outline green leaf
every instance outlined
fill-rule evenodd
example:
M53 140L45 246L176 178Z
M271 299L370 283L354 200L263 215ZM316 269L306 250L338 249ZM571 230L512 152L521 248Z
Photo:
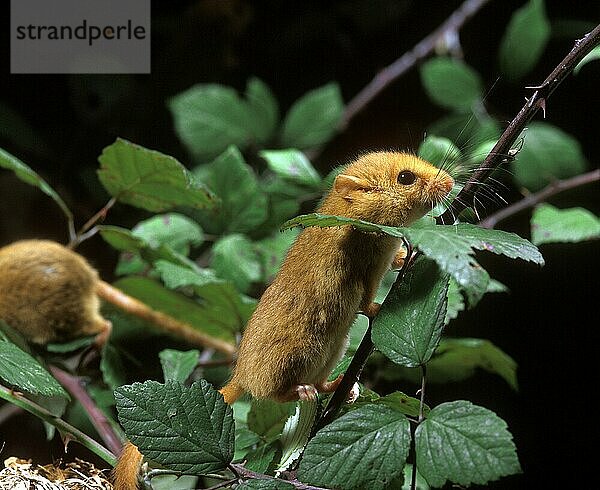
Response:
M110 225L99 225L99 230L100 234L104 240L117 250L138 253L146 262L151 263L161 260L194 270L198 267L183 255L176 252L168 245L159 245L155 247L148 242L143 238L136 236L128 229Z
M132 230L132 234L136 237L141 238L149 246L156 249L162 245L166 245L176 252L186 256L188 255L191 247L201 245L204 239L202 230L198 224L186 216L176 213L166 213L168 214L156 215L135 225Z
M126 382L126 371L123 365L120 354L114 346L107 343L102 350L102 353L100 365L100 369L102 373L102 379L110 388L114 389L122 385Z
M251 403L251 408L248 414L247 420L248 428L263 438L266 442L270 442L278 438L282 431L286 421L294 412L295 408L295 403L280 403L269 400L257 400L253 399Z
M430 411L428 418L417 427L415 437L418 470L431 486L440 487L448 480L459 485L483 484L501 477L517 473L521 471L512 437L506 427L506 423L490 410L474 405L467 401L457 401L441 404Z
M211 212L201 214L200 221L204 229L213 233L221 234L229 232L242 232L249 231L264 221L267 216L267 196L262 192L255 174L251 167L247 165L237 147L230 147L210 163L199 166L194 171L194 175L198 177L210 187L221 200L220 206Z
M303 152L295 149L285 149L283 150L265 150L260 152L259 155L266 160L268 167L274 172L287 180L318 189L322 179Z
M419 147L418 152L418 156L423 159L440 168L446 168L450 165L452 169L454 163L460 160L461 156L461 153L459 149L450 139L433 135L429 135L424 140Z
M574 74L577 75L583 66L587 64L592 61L600 59L600 46L597 46L591 50L576 66L573 71Z
M458 285L452 277L449 282L449 286L447 294L447 308L444 323L446 325L453 319L457 317L459 312L464 310L466 306L464 302L464 298Z
M280 462L277 468L277 474L290 468L293 463L299 458L303 450L309 439L313 425L316 419L318 408L318 403L309 401L299 401L295 407L295 411L286 421L283 428L280 440L282 451Z
M268 86L262 81L255 77L248 79L245 96L248 102L248 106L253 120L252 129L258 140L264 143L269 141L272 137L277 126L279 118L279 111L277 102Z
M161 274L161 278L169 288L185 286L191 286L193 290L202 300L201 306L195 303L202 313L204 321L221 329L237 332L242 330L254 309L256 301L240 294L231 283L217 278L212 270L206 269L190 270L167 262L159 261L155 263L156 270ZM201 321L199 315L197 321Z
M581 173L585 170L587 163L578 141L573 137L558 128L546 123L536 122L531 124L524 134L525 142L515 161L511 162L511 168L518 184L533 192L539 190L557 180L572 177Z
M517 364L513 359L491 342L485 339L469 338L444 338L441 342L433 357L427 366L427 376L429 381L437 383L446 383L452 381L460 381L471 377L478 367L492 373L500 376L515 390L519 389L516 374Z
M535 208L531 221L531 232L532 242L537 245L545 243L574 242L600 238L600 219L588 210L580 207L567 209L559 209L548 204L541 204Z
M500 44L499 57L501 71L511 80L518 80L531 71L539 59L545 47L550 35L550 24L547 18L543 0L530 0L528 3L513 13Z
M537 248L528 241L515 234L497 230L487 230L472 224L462 223L456 225L432 226L423 222L419 222L406 229L407 238L414 244L427 256L435 260L443 270L449 272L466 294L471 307L477 302L486 291L489 280L489 275L473 258L473 249L482 250L504 255L511 258L518 258L543 265L543 257Z
M473 259L473 249L484 250L514 258L519 258L543 265L544 261L540 252L533 244L517 235L498 230L487 230L471 224L463 223L456 225L435 225L426 220L421 220L407 228L391 227L348 218L314 213L297 217L283 224L281 229L287 229L296 226L316 226L325 227L350 225L361 231L382 233L396 237L405 237L428 257L436 261L443 271L450 273L467 296L470 306L474 305L486 291L490 275Z
M252 431L243 426L241 427L236 418L235 452L233 460L236 461L240 461L244 460L246 456L260 441L260 437Z
M152 381L123 386L114 390L119 420L126 432L127 436L145 456L169 469L189 474L200 474L224 469L232 460L234 448L234 425L232 409L224 401L221 395L203 379L186 388L181 383L169 382L162 384Z
M276 463L278 453L280 453L280 450L278 441L274 441L267 444L260 444L254 449L247 453L245 466L250 470L259 473L271 473Z
M330 83L307 93L295 102L287 113L282 126L281 141L282 146L303 149L317 146L326 142L333 136L343 113L344 106L339 87L337 83Z
M418 417L420 413L420 400L409 396L401 392L397 391L375 400L375 404L383 404L409 417ZM426 415L429 413L430 409L425 403L422 411Z
M373 322L372 339L376 347L395 363L409 367L424 365L430 359L439 342L445 318L449 275L441 271L433 261L420 258L407 273L403 281L395 284L383 304L379 313Z
M54 200L68 220L72 221L73 217L72 213L65 203L55 190L41 177L27 165L17 158L4 150L0 148L0 167L13 171L17 178L28 184L36 187L48 196Z
M255 115L246 102L240 98L234 89L216 84L198 84L168 100L168 107L172 114L176 133L192 154L203 159L210 159L222 152L232 144L243 148L254 139L255 135L253 129ZM262 137L265 133L264 126L259 125L257 131Z
M251 284L260 280L262 274L260 258L254 249L254 245L245 235L239 234L234 234L223 237L213 245L212 254L211 266L219 277L231 281L240 292L247 292Z
M188 267L168 261L162 260L158 260L154 263L155 269L166 286L170 289L176 289L181 287L192 286L199 291L203 287L210 284L223 284L225 281L217 276L212 269L202 268L197 267L193 268Z
M211 305L209 300L204 304L200 304L183 295L167 289L157 282L151 279L143 277L128 277L119 280L112 285L139 300L156 310L161 311L180 321L187 323L196 329L214 338L224 340L233 344L234 340L233 330L239 327L241 320L234 311L227 311L222 308Z
M187 380L194 370L198 363L199 354L199 350L181 351L170 349L165 349L159 353L159 356L165 381L174 381L183 383Z
M9 341L0 341L0 378L8 384L28 393L49 396L58 396L69 399L69 395L64 390L56 380L34 357L25 352Z
M437 104L443 107L463 112L469 111L483 96L483 84L479 75L475 70L463 62L451 58L439 57L425 62L420 69L422 83L429 97Z
M99 179L108 192L122 202L153 212L159 212L168 210L176 206L185 206L199 209L215 207L215 199L209 190L189 173L182 164L172 157L153 150L148 149L119 138L115 142L105 148L99 158L101 166L98 172Z
M401 474L409 451L411 437L408 419L396 410L383 405L367 405L358 409L350 411L319 431L306 447L298 472L298 477L302 482L314 485L350 489L357 488L382 489L393 479Z

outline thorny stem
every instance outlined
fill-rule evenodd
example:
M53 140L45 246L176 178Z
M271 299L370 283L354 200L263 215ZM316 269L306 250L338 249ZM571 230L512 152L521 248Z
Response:
M237 474L240 477L247 477L256 479L282 481L281 479L277 479L274 477L252 471L244 467L243 465L235 463L231 463L229 466L230 469L235 470L233 474ZM282 480L287 483L294 486L297 490L326 490L325 488L308 485L294 479L295 480Z
M21 394L0 385L0 397L18 406L57 428L62 434L66 434L72 439L82 444L113 467L116 463L116 459L115 455L89 436L79 430L34 402L26 398Z
M594 47L600 43L600 25L576 42L574 47L539 86L529 88L535 89L535 91L508 126L486 158L470 178L444 214L437 219L438 223L452 223L463 210L474 204L476 195L481 183L485 181L495 169L508 160L505 156L510 154L511 147L536 113L541 108L545 111L548 98L560 84L572 71L575 67Z
M77 399L87 414L89 419L100 436L108 448L115 454L119 454L122 446L122 441L105 415L98 407L84 388L82 379L50 364L49 369L52 374L69 393L76 399Z
M420 395L419 413L417 426L423 421L424 417L425 392L426 380L426 365L421 365L421 386L419 391ZM412 469L411 476L411 484L410 489L415 490L416 488L417 465L416 464L416 449L414 439L414 434L413 434L411 446L414 456ZM417 429L415 428L413 431Z
M600 168L568 179L555 181L536 193L529 194L522 199L509 206L503 208L479 222L479 226L490 229L494 228L499 222L519 212L532 207L544 201L551 196L570 189L598 181L600 180Z

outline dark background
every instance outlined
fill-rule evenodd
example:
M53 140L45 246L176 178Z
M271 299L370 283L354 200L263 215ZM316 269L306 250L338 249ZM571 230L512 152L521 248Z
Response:
M250 76L257 75L273 89L283 113L295 99L307 91L335 79L340 85L346 102L382 68L396 59L444 21L460 2L374 0L278 2L255 2L240 0L152 1L152 75L9 75L9 42L1 46L0 103L4 112L0 125L0 145L42 174L75 212L79 226L107 200L94 176L99 153L118 136L176 157L185 164L191 161L175 135L164 100L198 82L216 82L242 89ZM531 488L588 487L588 454L596 452L594 398L597 379L596 355L598 243L542 246L547 265L543 268L483 254L479 259L492 275L510 288L510 294L487 295L476 309L462 314L449 328L448 335L488 338L518 361L520 390L515 393L498 377L481 372L467 382L428 387L429 404L462 398L492 409L507 421L516 443L524 473L490 485L494 488ZM329 144L316 163L322 174L362 150L392 147L416 149L427 126L444 113L430 102L421 87L416 68L392 85ZM511 120L529 93L523 86L540 83L590 25L600 21L600 5L596 2L570 2L546 1L548 15L554 26L553 35L536 70L517 85L500 79L489 95L487 108L501 120ZM0 172L0 245L24 237L46 237L66 241L66 225L55 204L37 190L18 182L10 172ZM597 167L600 62L589 64L577 77L569 77L548 101L547 120L578 138L591 167ZM466 61L481 74L488 88L498 79L497 47L512 12L525 2L498 1L489 4L460 31ZM48 445L43 442L23 450L24 439L29 444L41 435L41 423L21 415L8 423L24 435L6 434L7 444L0 456L35 457L40 463L61 456L60 444ZM109 281L117 257L98 237L79 248ZM590 186L558 195L550 201L560 207L581 205L599 213L598 186ZM35 136L20 144L5 137L6 107L16 112L34 128ZM110 214L110 223L130 226L145 216L129 206L117 206ZM528 212L501 223L502 228L528 237ZM518 198L513 189L502 190L508 201ZM8 1L2 18L8 33ZM397 387L410 393L410 386Z

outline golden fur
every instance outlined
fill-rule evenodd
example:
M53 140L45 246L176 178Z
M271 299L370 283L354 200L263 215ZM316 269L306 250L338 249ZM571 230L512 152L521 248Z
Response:
M81 336L96 334L107 330L107 321L99 315L99 300L96 294L96 286L99 280L96 270L91 267L83 257L59 244L48 240L22 240L0 248L0 317L11 327L17 330L33 343L42 344L53 342L63 342Z

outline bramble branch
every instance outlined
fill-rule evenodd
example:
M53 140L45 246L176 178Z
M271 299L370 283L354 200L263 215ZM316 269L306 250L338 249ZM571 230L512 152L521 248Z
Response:
M530 121L541 107L545 111L547 100L564 79L572 72L575 67L594 47L600 43L600 25L576 42L573 48L539 86L529 88L535 89L533 95L527 100L525 104L503 133L486 158L470 178L444 214L437 219L438 223L453 223L456 217L473 202L480 184L486 180L496 168L506 161L512 146Z
M29 412L53 426L57 428L62 434L68 435L70 439L79 442L105 461L113 467L116 463L116 459L115 455L93 439L39 405L20 394L1 385L0 386L0 398L1 398Z
M81 378L70 374L55 366L50 365L49 369L52 374L69 393L76 399L77 399L87 414L89 419L108 448L115 454L119 454L122 446L122 441L105 415L98 407L85 389Z
M502 209L480 221L479 226L490 229L495 227L501 221L519 212L532 207L544 201L550 197L564 191L595 182L600 181L600 168L568 179L555 181L536 193L529 194L522 199Z

